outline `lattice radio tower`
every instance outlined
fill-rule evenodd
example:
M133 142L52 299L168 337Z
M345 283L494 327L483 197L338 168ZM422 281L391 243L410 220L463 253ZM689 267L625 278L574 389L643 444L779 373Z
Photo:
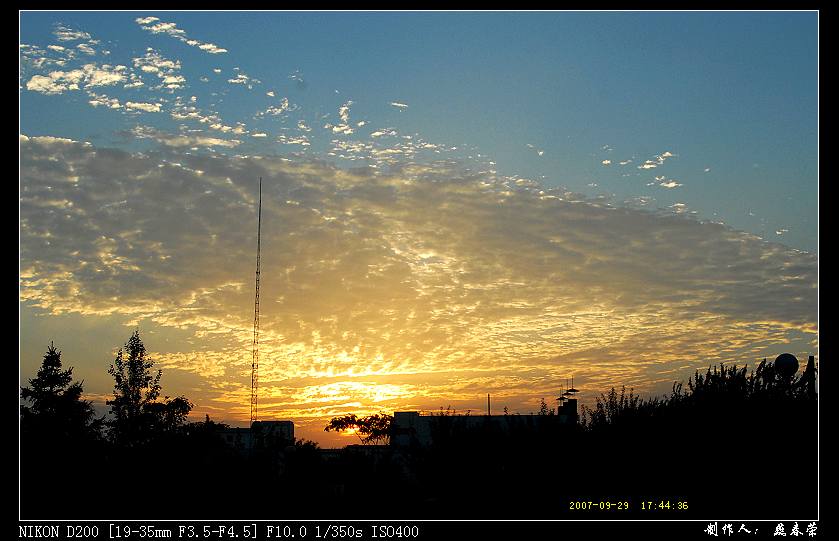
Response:
M261 240L261 193L262 179L260 176L259 184L258 223L257 248L255 282L254 320L253 327L251 391L250 410L250 422L252 427L254 422L258 420L258 391L259 349L259 322L260 302L259 298L260 294L260 262Z

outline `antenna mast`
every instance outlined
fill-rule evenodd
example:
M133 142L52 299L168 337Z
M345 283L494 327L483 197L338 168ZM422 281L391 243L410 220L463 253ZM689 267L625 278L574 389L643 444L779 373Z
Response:
M250 405L250 422L252 427L254 422L258 420L258 379L259 357L259 315L260 303L259 299L260 291L260 262L261 240L261 193L262 179L260 176L259 184L258 223L257 248L255 282L255 291L253 333L252 352L251 398Z

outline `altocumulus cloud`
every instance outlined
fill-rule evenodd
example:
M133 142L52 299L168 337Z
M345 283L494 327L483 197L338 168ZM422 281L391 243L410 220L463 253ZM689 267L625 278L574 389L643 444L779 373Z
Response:
M191 154L174 145L139 154L56 138L21 136L21 301L45 313L95 314L189 330L202 341L201 350L158 354L161 365L192 373L197 383L190 397L214 411L247 418L256 216L256 178L263 176L263 228L261 412L315 422L344 411L357 412L467 404L491 391L495 403L533 411L540 396L550 398L571 372L591 392L624 383L654 390L714 361L754 359L766 346L794 341L815 346L817 292L816 257L717 224L705 223L671 212L615 207L562 191L471 173L451 162L394 166L386 172L341 169L317 160Z

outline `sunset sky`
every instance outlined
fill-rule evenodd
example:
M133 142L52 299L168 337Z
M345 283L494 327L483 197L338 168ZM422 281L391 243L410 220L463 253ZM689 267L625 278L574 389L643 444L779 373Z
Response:
M714 362L750 363L787 351L803 358L818 351L818 13L793 13L548 13L22 12L20 16L20 385L33 377L51 340L101 413L114 385L106 370L135 327L162 373L164 395L184 394L195 403L193 414L244 427L249 411L258 178L263 176L260 419L293 419L297 435L330 446L353 442L322 429L334 415L453 408L483 412L489 392L496 412L536 412L543 397L551 406L572 374L582 402L623 383L643 394L659 394Z

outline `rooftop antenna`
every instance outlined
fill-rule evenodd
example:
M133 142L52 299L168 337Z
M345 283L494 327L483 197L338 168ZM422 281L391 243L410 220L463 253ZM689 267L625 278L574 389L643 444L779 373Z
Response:
M572 387L568 387L568 380L566 377L566 390L562 393L562 397L566 400L572 397L574 395L571 391Z
M488 392L487 397L487 415L489 416L491 415L490 400L490 395Z
M567 392L571 395L571 397L579 391L573 387L573 377L572 375L571 382L571 388L569 388Z
M259 341L260 281L261 222L261 198L262 176L259 180L258 225L257 246L255 282L254 318L253 325L252 358L251 393L250 406L250 418L251 428L258 419L258 383L259 353Z

